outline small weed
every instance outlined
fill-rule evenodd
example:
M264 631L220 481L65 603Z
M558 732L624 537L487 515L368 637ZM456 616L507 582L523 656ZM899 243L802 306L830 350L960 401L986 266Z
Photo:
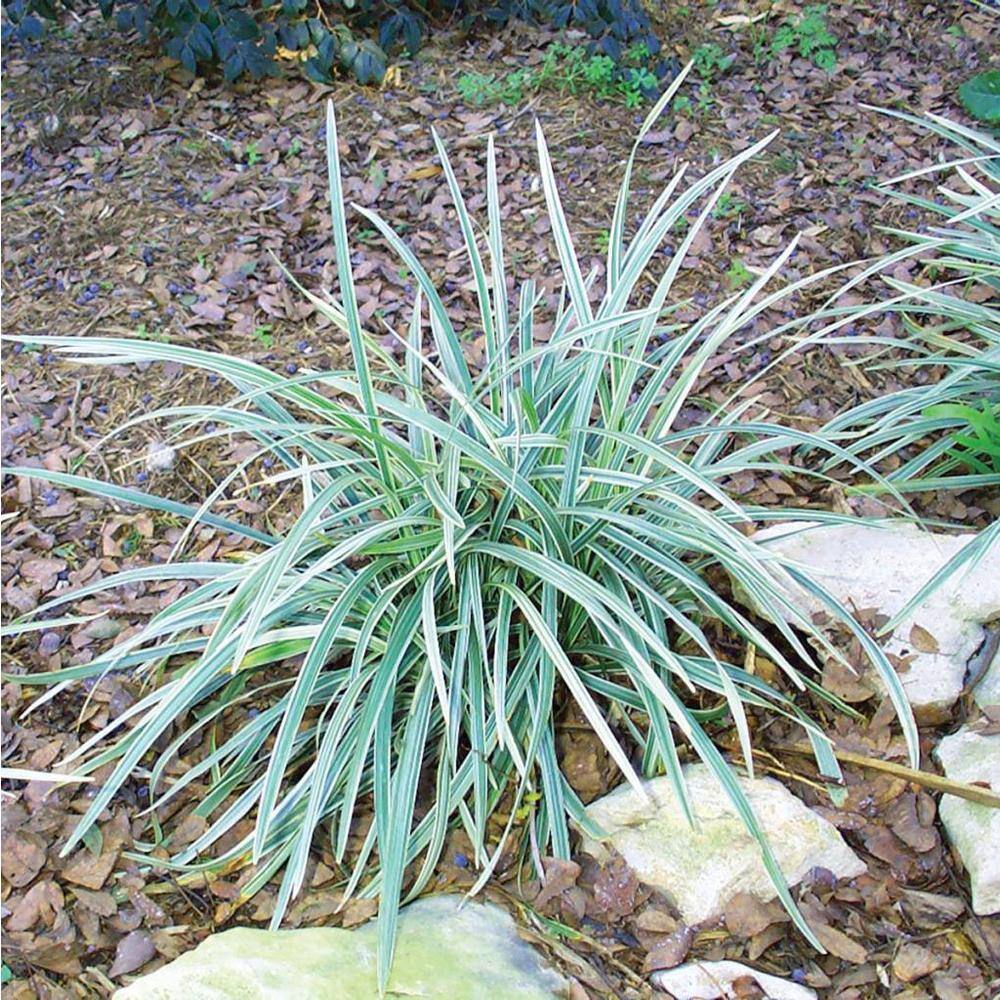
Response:
M705 82L700 85L696 95L696 107L699 114L705 114L715 105L715 100L710 83Z
M753 280L753 275L740 258L734 258L725 274L726 279L731 288L736 289L750 284Z
M649 93L655 90L657 82L656 78L649 70L640 68L627 70L625 78L620 83L621 92L626 106L630 108L638 107L646 100Z
M725 72L732 65L736 55L726 55L722 47L714 43L704 43L695 48L692 54L695 72L703 79L708 81Z
M141 545L143 537L137 529L133 528L121 544L122 553L127 557L135 554Z
M273 346L272 325L268 324L256 325L253 333L253 337L267 348L269 349Z
M582 63L582 78L589 88L599 92L606 92L613 84L616 72L615 62L610 57L597 55Z
M253 167L259 160L261 156L258 143L256 140L251 142L246 146L245 153L245 160L248 166Z
M627 65L640 65L648 61L650 57L650 50L644 42L639 42L629 47L625 54L624 60Z
M759 22L749 25L747 37L751 46L755 64L762 65L766 63L772 58L771 41L768 31L764 24Z
M924 416L932 418L945 418L962 421L965 426L951 435L952 443L946 454L945 464L949 470L953 468L964 468L973 474L988 475L1000 473L1000 405L992 405L984 400L979 406L961 403L948 403L932 406L923 411Z
M787 174L792 173L796 170L798 163L797 159L789 153L780 152L774 154L771 158L771 164L776 173L783 174Z
M160 328L149 329L145 323L140 323L135 331L135 336L143 340L164 343L170 342L167 336Z
M639 107L657 88L657 78L649 68L650 52L644 44L634 45L625 52L620 65L606 55L589 54L582 48L556 43L547 47L542 62L535 68L512 71L500 76L494 74L464 73L456 79L456 89L466 103L478 106L494 104L518 105L530 95L547 88L562 93L588 93L601 100L619 100L629 108Z
M530 71L523 70L510 73L502 77L474 72L461 74L456 81L456 88L465 103L477 106L496 104L514 105L523 102L525 91L534 75Z
M597 234L596 241L597 248L600 253L607 253L610 245L610 230L604 229Z
M377 161L373 161L370 165L368 171L368 178L371 184L375 187L376 191L381 191L387 181L387 177L384 167Z
M835 50L838 40L829 29L826 19L827 6L823 4L816 4L806 7L798 17L787 19L775 32L769 46L771 57L789 49L794 49L801 57L809 59L819 68L832 72L836 65L836 54Z
M737 217L748 209L746 202L729 192L724 192L717 201L712 213L713 217L720 219L731 219Z
M294 157L298 155L302 148L302 141L300 137L297 136L292 139L287 152L287 157Z

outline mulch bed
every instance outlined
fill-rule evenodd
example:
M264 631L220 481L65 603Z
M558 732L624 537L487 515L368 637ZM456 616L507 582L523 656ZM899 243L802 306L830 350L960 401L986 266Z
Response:
M382 90L315 86L296 77L234 86L189 77L170 62L107 35L98 17L83 16L38 50L5 47L3 112L4 334L142 336L228 352L292 373L301 365L336 368L347 364L346 342L286 281L278 261L308 288L331 286L333 270L323 151L322 102L330 95L337 103L348 197L404 228L408 243L444 288L446 304L474 328L474 293L429 131L440 131L467 192L485 190L485 134L496 131L510 270L543 283L556 271L543 195L534 179L533 118L544 126L581 256L598 268L622 165L644 112L548 90L516 108L463 107L453 79L467 70L501 72L536 60L553 34L517 26L495 35L440 34ZM682 60L704 40L738 53L736 64L711 87L712 105L696 115L668 118L638 154L634 214L639 215L682 159L695 175L777 128L781 134L738 178L728 212L696 240L681 281L687 318L731 288L734 263L762 268L796 232L802 239L787 276L880 253L897 244L878 226L919 226L920 215L872 189L871 184L938 161L941 144L909 124L864 110L865 103L962 117L953 99L958 83L986 60L994 22L971 3L830 2L829 23L841 39L833 75L786 54L765 72L754 66L743 27L731 20L751 5L721 1L692 17L662 13L661 33ZM869 865L869 875L839 887L820 869L797 895L830 952L818 957L775 907L738 896L717 926L685 929L666 901L641 886L621 862L549 862L544 889L512 861L486 893L511 908L529 933L576 982L577 997L649 996L648 972L691 958L738 958L813 986L824 997L977 998L997 994L1000 924L971 915L966 879L940 836L933 795L899 779L847 767L848 805L825 812ZM200 886L151 871L123 855L148 834L142 784L128 785L87 845L63 859L58 849L87 803L86 791L5 781L2 823L4 963L14 976L5 998L102 996L225 925L267 922L272 889L241 906L239 872ZM185 451L171 472L149 473L140 459L159 429L146 423L104 440L120 423L164 405L225 399L223 386L177 367L72 369L42 352L4 348L2 460L97 475L190 501L240 462L241 442L218 440ZM2 484L4 620L25 613L55 592L167 555L182 527L175 520L7 477ZM25 716L39 690L8 680L3 687L3 763L46 769L132 703L137 691L127 676L66 690ZM907 376L843 367L843 354L824 349L791 358L755 389L773 414L807 427ZM180 585L135 587L76 610L109 612L97 622L5 643L4 668L10 676L85 662L181 593ZM353 225L359 299L365 320L398 329L414 283L360 219ZM594 737L569 709L558 721L562 763L585 802L615 786L619 778ZM287 926L356 924L372 914L367 900L340 907L338 866L318 848L310 887L293 906ZM866 720L826 719L844 749L902 760L901 737L873 697L858 704ZM825 802L804 759L781 752L782 728L756 721L760 771L776 775L817 809ZM810 484L747 477L732 486L760 504L863 505ZM707 374L701 391L708 399L753 375L784 343L741 349L737 341ZM296 512L277 487L231 494L225 511L280 532ZM973 525L1000 514L996 496L922 496L922 512ZM475 881L460 834L454 834L435 888L459 890ZM199 558L219 558L239 543L205 527L195 534ZM966 700L946 726L922 730L926 761L936 740L976 710ZM764 333L781 318L765 315L747 336ZM467 346L474 362L483 348L471 334Z

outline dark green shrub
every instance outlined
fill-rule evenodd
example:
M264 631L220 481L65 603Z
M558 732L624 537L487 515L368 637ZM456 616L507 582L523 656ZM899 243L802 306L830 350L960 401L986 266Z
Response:
M336 72L350 72L362 83L378 82L385 73L388 52L404 47L412 52L420 46L424 22L417 9L437 14L458 8L460 0L431 0L410 6L406 3L390 4L381 0L337 0L325 3L321 11L307 0L99 0L101 13L123 30L133 30L145 41L153 40L192 73L217 65L229 81L245 74L255 78L276 74L278 48L301 54L305 74L318 81L329 81ZM43 21L58 17L60 0L4 0L4 34L35 40L44 34Z
M475 0L468 0L466 8L481 7L481 18L502 23L512 18L563 28L574 28L586 31L593 39L587 53L607 56L617 64L625 64L627 53L638 45L645 45L650 57L659 58L661 44L654 32L641 0L495 0L485 5L477 5ZM663 79L671 69L671 76L677 73L679 66L669 66L665 60L658 68L657 76Z
M466 25L503 23L512 18L585 30L591 36L590 51L622 62L629 48L642 43L654 58L661 49L639 0L494 0L485 4L477 0L327 0L319 7L308 0L99 0L101 13L123 30L135 30L141 39L159 42L165 52L194 73L216 65L230 81L244 74L257 78L278 72L278 50L299 54L307 77L326 83L339 73L350 73L364 85L382 80L390 54L401 49L413 53L419 48L429 20L457 18ZM41 39L45 20L54 20L70 0L4 0L4 38ZM651 75L660 80L677 72L675 63L657 59Z

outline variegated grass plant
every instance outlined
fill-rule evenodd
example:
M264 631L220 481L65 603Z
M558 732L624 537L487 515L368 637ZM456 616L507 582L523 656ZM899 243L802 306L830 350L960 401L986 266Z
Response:
M424 891L455 823L469 834L482 887L515 834L535 858L570 856L572 825L595 831L559 766L554 716L561 699L572 698L627 781L641 789L643 775L668 774L686 816L693 816L681 766L682 744L710 767L755 839L781 899L811 941L733 766L717 748L706 727L731 720L750 773L754 757L747 708L784 716L802 727L835 796L840 772L828 738L793 699L796 691L837 702L817 684L808 639L826 641L786 595L793 581L817 594L862 642L894 702L916 765L917 734L897 677L878 647L822 587L744 532L754 522L796 519L837 521L837 514L750 506L726 492L729 478L748 469L766 475L791 471L776 455L823 441L771 421L738 393L691 428L677 423L707 363L733 334L822 274L770 291L794 244L748 287L719 302L686 327L672 321L670 304L682 262L734 173L771 139L761 140L695 181L681 167L629 238L626 223L635 150L628 159L611 226L603 291L581 271L541 130L537 136L540 175L558 255L562 304L545 344L532 337L541 294L530 280L509 303L493 139L487 144L486 229L480 237L440 140L434 137L465 243L480 310L474 330L457 329L427 272L391 226L371 210L355 207L395 251L417 282L399 366L362 328L355 296L332 105L326 133L340 297L307 295L349 337L352 371L303 371L290 378L240 358L157 342L86 337L34 340L78 363L118 365L172 360L227 380L233 395L224 405L171 406L151 416L172 426L180 450L211 436L248 436L260 445L197 507L81 476L23 467L6 471L186 518L253 540L257 551L242 561L176 561L125 571L43 603L35 618L86 596L145 581L194 580L198 585L129 638L85 665L20 677L21 683L59 685L116 671L147 685L145 695L67 759L81 776L114 765L64 849L74 849L130 777L148 779L154 844L173 852L160 866L194 873L257 865L242 893L252 895L283 870L273 921L276 926L302 884L317 837L348 870L346 892L379 897L379 983L388 982L399 902ZM215 503L265 456L284 465L262 481L297 483L302 511L282 538L211 512ZM785 679L782 690L719 656L704 626L712 619L774 661ZM198 789L189 810L207 822L203 835L176 850L155 818L163 806ZM169 768L177 753L213 727L212 749L179 777ZM723 570L757 610L752 613L707 581L709 570ZM659 254L664 238L691 209L699 213L669 258ZM479 372L469 366L462 347L471 334L484 337L486 358ZM347 851L361 813L375 812L359 852ZM222 850L220 842L251 817L254 829ZM264 694L271 704L255 716L241 710ZM645 120L640 139L664 109L671 90ZM500 809L509 818L499 837L489 819ZM8 627L8 634L39 627L37 620Z
M908 173L884 184L890 195L941 218L941 223L921 232L889 230L917 251L921 283L883 277L895 297L886 307L901 316L907 336L904 340L873 337L853 338L893 354L875 367L944 370L940 379L914 380L908 387L864 402L832 420L822 433L839 441L848 452L884 469L888 459L895 463L884 479L902 493L1000 486L1000 305L1000 144L995 137L934 115L924 119L899 112L885 112L947 138L958 154L952 160ZM932 200L900 191L893 186L925 175L948 174L938 189L941 200ZM843 465L842 457L834 454L824 465L828 473ZM866 366L874 364L870 353L863 358Z

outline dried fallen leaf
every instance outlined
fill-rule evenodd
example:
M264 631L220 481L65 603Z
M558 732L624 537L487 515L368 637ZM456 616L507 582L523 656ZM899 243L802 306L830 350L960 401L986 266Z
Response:
M44 880L33 885L23 897L8 900L5 905L11 912L5 923L5 930L9 932L27 930L40 921L50 927L56 913L62 910L64 903L64 897L62 892L54 881Z
M107 891L93 891L81 888L77 888L72 890L80 905L100 916L109 917L114 915L118 908L115 899Z
M970 994L967 984L957 975L953 975L943 972L935 972L932 977L932 983L937 1000L967 1000Z
M16 830L3 837L2 856L3 876L9 884L15 888L25 887L32 882L45 863L46 857L46 843L39 835L29 831Z
M377 900L365 898L352 898L343 907L343 918L342 923L343 927L348 928L364 923L377 913L378 905Z
M951 924L965 912L965 905L961 898L905 888L900 902L903 909L911 920L918 926L925 928L934 928Z
M856 672L837 660L830 658L825 664L823 670L823 686L847 702L852 704L867 700L873 696L875 690L861 672Z
M867 960L868 954L865 948L838 929L824 924L811 927L817 938L826 950L837 957L854 964L861 964Z
M914 623L910 630L909 637L909 641L918 651L928 654L934 654L940 652L939 644L932 634L926 629L918 624Z
M139 969L156 955L156 948L150 935L144 931L133 931L121 939L116 946L115 959L108 973L109 977L114 978L121 976Z
M433 164L415 168L406 175L406 180L421 180L430 178L438 175L442 173L442 167L436 164Z
M775 923L751 938L747 951L747 956L751 961L755 961L773 945L785 938L786 930L781 924Z
M931 973L940 969L946 964L943 958L927 948L915 943L908 943L901 946L894 958L892 964L893 974L900 980L905 983L913 982Z
M645 972L649 972L677 967L686 958L694 938L694 933L690 927L683 924L680 928L658 943L647 952L643 967Z
M938 835L933 827L921 823L918 816L916 796L911 792L892 800L885 813L885 819L896 836L915 851L922 853L932 850L938 843Z
M117 861L118 854L115 850L95 857L89 850L84 849L77 853L66 868L62 872L62 877L67 881L82 886L87 889L98 890L102 888L113 870Z
M42 938L38 938L38 947L23 949L25 958L33 964L52 972L72 977L79 976L82 971L82 965L70 946L59 943L48 943Z
M548 858L543 861L545 876L545 882L534 902L536 906L541 907L567 889L574 885L581 872L580 865L571 861L567 861L556 858Z
M595 901L600 909L624 917L634 911L639 884L635 874L621 856L615 856L603 866L594 886L594 895Z
M67 563L63 559L38 557L26 560L21 564L20 573L23 579L39 584L43 592L51 590L55 585L58 579L58 574L64 571L67 567Z
M678 920L665 910L650 905L640 913L635 919L634 925L636 929L644 932L670 934L678 928Z
M724 913L726 929L735 936L748 938L758 934L774 923L788 921L788 915L780 904L775 901L768 903L749 893L741 892L733 896L726 905Z

